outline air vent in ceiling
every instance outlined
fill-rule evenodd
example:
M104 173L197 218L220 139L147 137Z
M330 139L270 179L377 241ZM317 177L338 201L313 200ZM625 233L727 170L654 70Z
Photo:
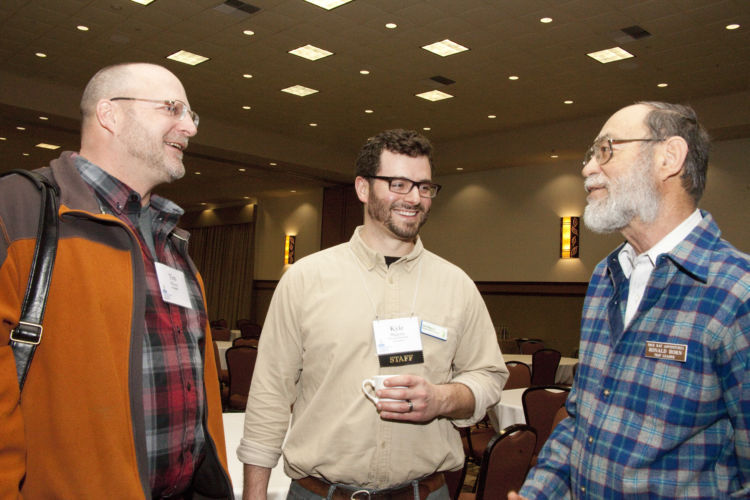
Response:
M651 33L639 26L635 25L621 29L621 31L633 39L636 40L644 38L651 36Z
M430 78L430 80L431 80L444 85L450 85L455 83L455 81L443 76L438 75Z
M260 8L238 0L226 0L214 8L214 9L223 13L228 14L242 15L251 14L258 12Z

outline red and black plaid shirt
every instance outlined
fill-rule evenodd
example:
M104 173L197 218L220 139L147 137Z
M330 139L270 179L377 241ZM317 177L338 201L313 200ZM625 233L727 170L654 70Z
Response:
M204 332L206 317L200 288L187 262L187 241L180 240L172 234L183 210L170 201L152 194L148 206L142 209L140 195L118 180L80 156L76 160L76 166L84 179L95 191L103 212L115 215L137 235L143 257L147 292L145 306L145 333L143 341L143 406L152 498L158 498L179 494L190 485L193 473L204 451L205 437L202 419L204 404L202 355L205 343ZM184 272L193 309L165 302L162 297L155 267L155 261ZM143 230L151 227L151 236L144 238Z

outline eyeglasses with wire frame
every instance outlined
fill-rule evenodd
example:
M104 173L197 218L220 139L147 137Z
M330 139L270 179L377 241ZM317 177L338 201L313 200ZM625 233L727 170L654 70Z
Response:
M613 156L614 151L612 146L618 144L634 142L661 142L666 139L660 138L650 138L628 139L612 139L607 137L603 137L596 140L593 144L587 151L582 162L582 166L586 166L592 158L595 158L599 166L606 164Z
M368 178L383 180L389 183L389 190L394 193L407 195L416 185L419 196L425 198L435 198L442 186L428 181L417 182L407 178L399 177L375 176L365 176Z
M189 114L196 128L199 126L199 117L197 113L189 108L187 104L179 100L163 100L127 97L115 97L108 100L113 101L121 100L126 101L134 101L147 102L161 104L168 113L178 121L182 121L189 112Z

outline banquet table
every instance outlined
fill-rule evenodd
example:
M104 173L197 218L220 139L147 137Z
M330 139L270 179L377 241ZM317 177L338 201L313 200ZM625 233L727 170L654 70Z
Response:
M224 413L223 416L225 439L230 477L231 477L233 485L235 499L238 500L242 499L243 481L243 465L237 457L236 451L243 433L244 421L244 412L236 413ZM267 500L285 500L287 495L291 480L284 472L283 459L280 459L277 465L272 469L268 487Z
M555 383L561 384L572 385L574 377L573 374L574 367L578 362L578 358L561 357L555 377ZM533 370L532 355L518 354L503 354L504 362L517 361L525 363Z
M500 402L489 409L488 414L492 426L497 432L511 425L526 423L522 403L522 395L526 388L503 390Z
M215 341L219 352L220 363L221 365L221 369L225 370L227 369L225 352L232 346L232 341Z

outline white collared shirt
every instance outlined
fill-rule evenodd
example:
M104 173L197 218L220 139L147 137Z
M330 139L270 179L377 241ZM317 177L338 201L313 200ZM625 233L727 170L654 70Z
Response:
M618 255L619 262L626 277L630 280L628 297L624 323L626 327L632 319L641 301L656 260L660 254L669 252L688 236L693 229L701 222L702 216L698 208L693 213L650 249L639 255L635 255L635 250L630 243L626 243Z

